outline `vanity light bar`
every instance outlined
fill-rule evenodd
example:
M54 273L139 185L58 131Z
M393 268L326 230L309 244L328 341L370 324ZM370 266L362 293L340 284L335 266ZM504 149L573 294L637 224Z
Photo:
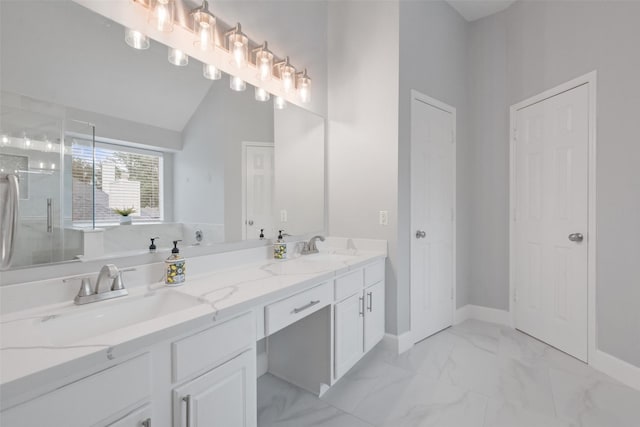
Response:
M311 79L305 70L299 73L291 63L288 56L274 64L275 56L268 48L266 41L249 52L250 39L242 30L241 23L237 24L224 34L222 46L216 40L216 28L225 25L217 19L209 9L208 0L203 0L201 6L192 9L186 13L188 20L174 16L183 12L184 7L175 5L179 0L132 0L148 10L148 23L158 31L169 33L173 31L174 25L178 25L194 33L194 46L198 46L203 51L221 49L230 55L232 64L239 69L250 66L258 70L257 79L262 82L278 79L285 94L296 94L301 103L309 103L311 98ZM143 50L149 48L150 40L147 35L136 29L125 28L125 42L134 49ZM187 66L189 57L182 49L168 47L168 61L178 66ZM222 72L215 65L203 64L203 77L212 80L221 79ZM263 87L260 92L256 91L256 100L267 101L271 96ZM243 90L240 82L247 84L240 78L234 79L232 75L231 87L235 90ZM286 101L284 97L277 96L274 101L276 108L284 108Z

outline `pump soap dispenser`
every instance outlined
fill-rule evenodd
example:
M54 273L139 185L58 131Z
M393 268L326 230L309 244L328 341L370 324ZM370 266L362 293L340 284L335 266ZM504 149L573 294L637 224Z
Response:
M287 258L287 245L284 241L283 236L282 234L283 230L279 230L279 232L276 243L274 243L273 248L274 259L278 259L282 260Z
M181 286L185 281L186 265L185 260L179 253L177 245L181 240L173 240L174 247L171 252L173 253L165 260L165 284L168 286Z

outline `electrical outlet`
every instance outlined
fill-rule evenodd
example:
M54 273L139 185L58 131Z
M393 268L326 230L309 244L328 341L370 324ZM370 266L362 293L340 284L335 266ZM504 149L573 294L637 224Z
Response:
M388 225L388 211L384 210L379 212L379 224L384 226Z
M287 211L285 210L281 210L280 215L280 221L283 222L287 222Z

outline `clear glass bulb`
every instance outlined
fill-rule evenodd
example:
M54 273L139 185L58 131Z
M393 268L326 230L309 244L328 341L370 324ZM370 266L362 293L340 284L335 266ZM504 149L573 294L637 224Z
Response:
M267 81L272 78L273 68L273 55L266 47L266 41L264 46L256 52L255 61L256 59L256 66L258 69L258 76L259 80L263 81Z
M170 47L168 50L168 61L172 64L178 66L188 66L189 57L182 50Z
M140 32L129 28L125 28L125 40L126 44L135 49L140 50L144 50L150 48L150 41L148 37Z
M307 75L305 69L305 73L301 75L298 79L298 92L300 99L302 103L309 103L311 98L311 79Z
M235 29L234 29L227 34L228 42L228 48L229 52L232 56L232 64L239 68L242 68L246 66L248 59L248 38L242 33L240 24L238 23Z
M279 96L276 96L274 99L274 108L280 110L282 110L286 108L287 103L285 99Z
M149 20L159 32L170 32L173 30L174 12L174 0L152 0L149 15Z
M282 81L283 89L286 93L290 93L291 91L295 89L296 69L287 63L283 64L281 68L280 76Z
M230 88L235 91L244 91L246 88L246 82L239 77L235 76L230 76Z
M255 98L257 101L264 102L268 101L270 98L270 94L264 88L256 87L255 88Z
M193 43L201 49L199 50L205 51L213 49L215 41L214 36L214 30L216 23L215 17L206 11L200 10L194 14L195 31L199 38Z
M203 64L203 75L206 79L213 80L218 80L221 78L222 74L221 72L216 66L208 64Z

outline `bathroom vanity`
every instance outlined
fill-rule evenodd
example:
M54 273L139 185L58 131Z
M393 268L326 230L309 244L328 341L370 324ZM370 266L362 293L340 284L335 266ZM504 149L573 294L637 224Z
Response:
M3 312L13 311L2 316L1 381L2 386L1 419L3 426L194 426L199 425L256 426L256 377L266 371L317 394L323 394L384 336L384 297L386 241L355 241L344 239L327 239L320 253L281 261L268 260L266 247L189 259L191 273L184 287L169 289L157 282L157 265L142 265L127 278L128 296L78 307L70 301L17 310L28 292L36 292L62 279L2 287ZM257 341L269 350L256 356Z

